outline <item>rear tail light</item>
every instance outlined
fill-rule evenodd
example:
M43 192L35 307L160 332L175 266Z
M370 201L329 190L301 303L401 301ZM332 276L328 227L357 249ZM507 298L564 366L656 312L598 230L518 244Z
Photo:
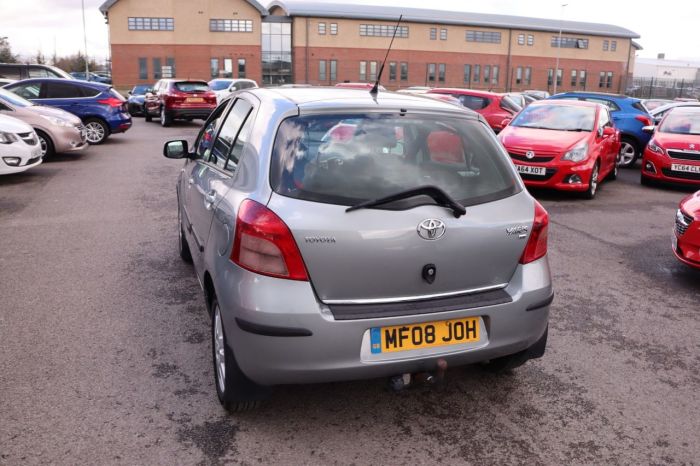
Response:
M641 122L642 122L643 126L650 126L654 125L652 120L649 116L643 115L638 115L634 117L636 118L635 119Z
M539 259L547 254L547 249L548 230L549 216L547 212L539 202L535 201L535 213L531 233L520 260L520 264L527 264Z
M114 108L120 107L125 104L125 102L115 97L108 97L110 98L98 100L98 103L103 105L107 105L111 107L116 107Z
M238 265L253 272L273 277L304 281L308 281L308 277L304 263L297 245L287 225L272 211L260 203L247 199L241 205L238 212L233 248L230 259Z

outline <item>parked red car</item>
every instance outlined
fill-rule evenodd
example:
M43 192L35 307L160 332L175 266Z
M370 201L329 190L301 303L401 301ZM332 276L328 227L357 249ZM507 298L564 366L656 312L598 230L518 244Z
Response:
M696 185L700 185L700 107L676 107L668 112L657 127L645 127L644 131L653 133L653 137L649 142L644 152L642 162L641 183L647 185L660 181Z
M522 109L519 105L506 95L492 92L475 90L452 88L437 88L429 91L428 94L447 94L459 100L463 106L482 114L493 130L497 133L502 130L504 119L512 118Z
M680 261L694 268L700 269L700 191L682 200L676 214L675 233L673 240L673 252Z
M604 178L616 179L618 157L621 141L619 132L613 124L607 107L592 102L561 100L543 100L532 103L518 114L503 130L498 137L512 158L526 185L561 190L583 192L589 200L595 196L599 184Z
M185 119L189 121L196 119L206 120L210 114L217 106L216 96L205 81L189 80L161 79L156 84L151 92L147 93L144 99L144 111L146 121L151 121L154 116L160 118L161 126L170 126L175 119Z

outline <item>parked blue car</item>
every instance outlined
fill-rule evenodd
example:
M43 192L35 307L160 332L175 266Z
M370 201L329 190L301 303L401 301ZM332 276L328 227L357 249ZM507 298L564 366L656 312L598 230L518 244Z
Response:
M127 109L126 99L109 85L92 82L73 80L40 78L24 80L9 84L5 88L37 104L56 107L72 113L81 118L85 127L87 141L91 144L99 144L105 141L110 134L125 132L132 126L132 121Z
M617 94L612 94L592 92L566 92L549 97L549 99L566 99L581 100L603 104L609 108L615 126L621 131L621 143L618 165L625 168L633 166L638 158L640 158L651 136L642 131L643 127L653 125L653 119L639 99Z

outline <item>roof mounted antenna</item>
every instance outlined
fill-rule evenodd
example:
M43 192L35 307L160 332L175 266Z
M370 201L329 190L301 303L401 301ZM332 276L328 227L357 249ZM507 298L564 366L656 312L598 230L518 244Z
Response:
M392 47L394 39L398 30L398 28L402 20L402 15L400 15L397 23L394 30L391 41L388 48L384 59L379 70L376 81L373 87L370 91L370 94L375 97L377 96L379 89L380 82L385 64L389 53Z

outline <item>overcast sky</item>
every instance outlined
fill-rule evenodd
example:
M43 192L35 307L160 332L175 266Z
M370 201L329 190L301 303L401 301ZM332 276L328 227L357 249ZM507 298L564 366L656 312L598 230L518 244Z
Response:
M562 14L565 20L607 23L624 27L641 34L639 41L644 48L638 55L642 57L656 57L656 53L665 52L668 59L700 59L699 43L692 36L700 18L700 0L667 0L660 4L649 3L632 0L492 0L488 1L460 0L369 0L342 0L350 3L376 4L423 8L428 4L433 5L436 9L517 15L559 19ZM15 52L29 57L41 49L48 58L56 50L59 55L71 54L83 49L83 40L81 0L0 0L2 10L0 14L0 36L7 36ZM108 38L107 27L98 9L103 0L84 0L87 32L88 55L101 59L108 57ZM561 8L561 3L568 3L567 7ZM262 0L263 6L270 2Z

